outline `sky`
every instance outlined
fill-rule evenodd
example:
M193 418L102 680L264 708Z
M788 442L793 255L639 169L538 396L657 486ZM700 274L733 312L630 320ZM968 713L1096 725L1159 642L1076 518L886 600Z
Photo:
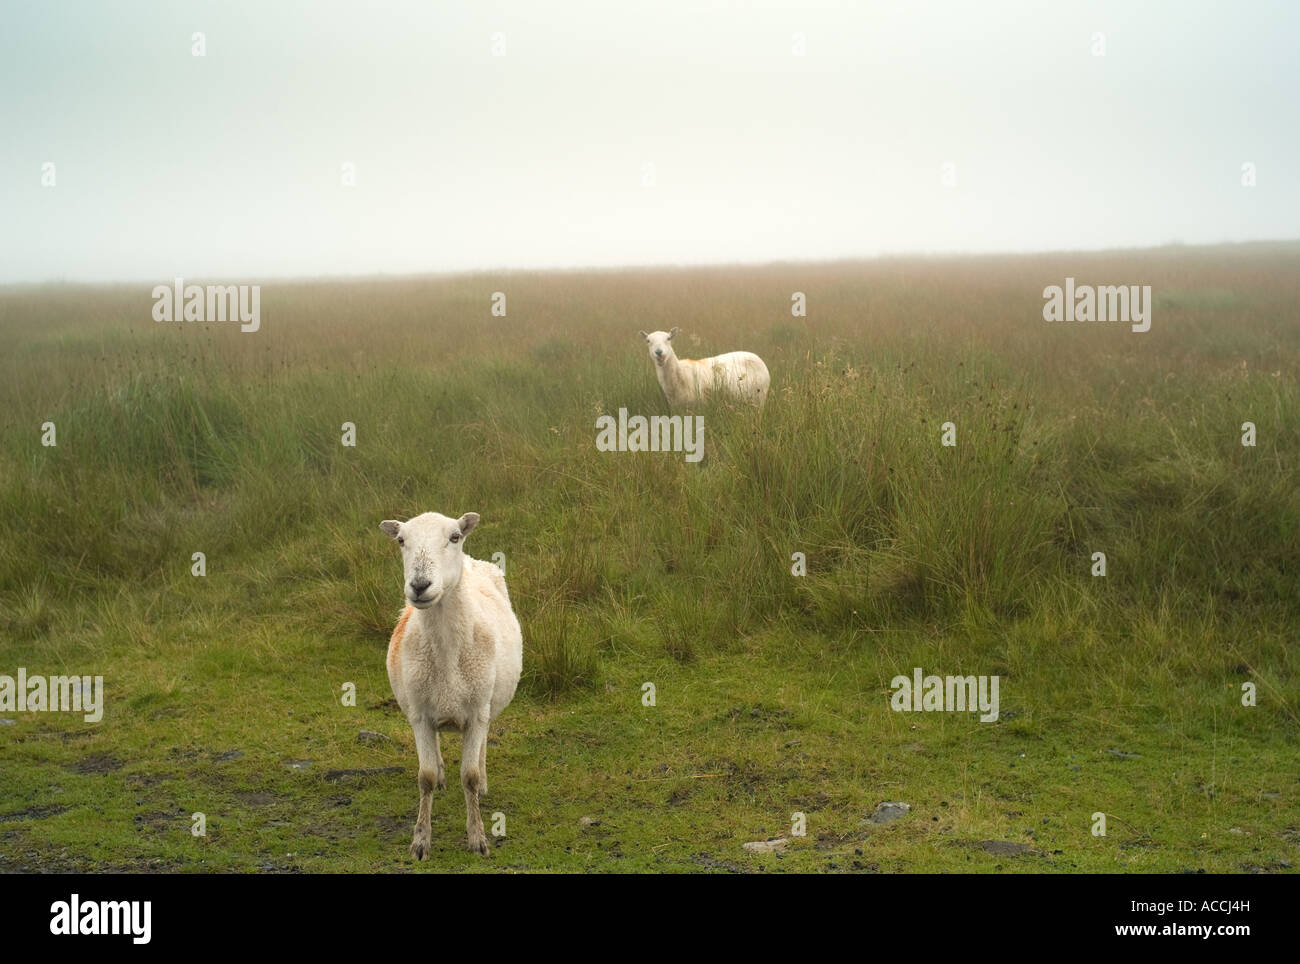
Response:
M339 2L121 0L110 2L11 0L0 6L0 282L211 279L431 273L495 269L820 260L893 254L1065 250L1300 238L1300 3L1254 1L877 2L838 0ZM1243 186L1243 164L1254 165L1255 186Z

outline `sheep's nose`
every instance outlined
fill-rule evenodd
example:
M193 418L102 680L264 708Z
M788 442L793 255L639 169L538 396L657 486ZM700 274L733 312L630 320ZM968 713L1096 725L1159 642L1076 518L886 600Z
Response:
M428 589L431 584L430 580L421 578L410 581L410 587L417 597L423 594L426 589Z

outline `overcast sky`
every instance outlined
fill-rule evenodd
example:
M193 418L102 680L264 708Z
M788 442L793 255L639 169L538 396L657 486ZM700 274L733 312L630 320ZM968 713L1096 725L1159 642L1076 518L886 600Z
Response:
M493 268L823 259L892 253L1096 248L1300 237L1300 2L876 2L840 0L357 3L266 0L82 2L7 0L0 9L0 280L257 279L289 275L437 272ZM1257 187L1241 186L1245 162L1255 164ZM192 55L194 33L204 34L205 56ZM355 166L355 186L342 184L345 162ZM1104 34L1105 56L1094 56L1096 33Z

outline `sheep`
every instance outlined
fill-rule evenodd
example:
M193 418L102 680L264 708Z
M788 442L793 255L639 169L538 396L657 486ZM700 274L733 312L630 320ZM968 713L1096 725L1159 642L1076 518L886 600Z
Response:
M467 810L467 847L485 856L490 853L479 808L479 795L487 792L486 749L489 725L512 700L522 671L522 631L512 608L503 574L497 566L464 554L464 542L481 518L473 511L455 519L428 511L405 522L385 519L379 527L401 546L406 604L391 638L386 659L389 679L396 701L412 726L418 755L419 805L410 852L418 862L430 853L432 789L445 787L444 766L440 751L439 729L456 729L463 734L460 774Z
M676 356L670 342L681 330L675 326L671 331L639 332L648 344L649 353L656 366L656 375L671 408L676 408L698 403L716 389L729 393L762 408L770 385L769 370L760 357L750 352L741 351L731 352L700 360L680 359Z

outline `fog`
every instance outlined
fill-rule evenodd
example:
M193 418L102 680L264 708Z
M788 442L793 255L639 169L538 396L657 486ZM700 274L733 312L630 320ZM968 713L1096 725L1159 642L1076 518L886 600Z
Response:
M1300 237L1300 178L1297 174L1300 6L1278 2L948 3L753 2L559 3L157 3L6 3L0 22L0 281L229 279L524 268L826 259L896 253L1083 249Z

